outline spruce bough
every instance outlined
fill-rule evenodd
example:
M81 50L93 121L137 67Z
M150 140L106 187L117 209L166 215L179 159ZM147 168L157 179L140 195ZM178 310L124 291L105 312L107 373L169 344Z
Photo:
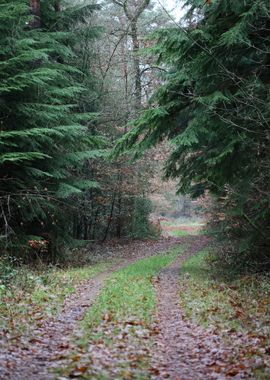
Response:
M218 212L223 214L220 219L217 212L214 216L214 223L219 231L219 238L226 237L226 249L238 255L226 256L233 265L253 265L256 260L263 269L270 267L269 220L270 213L269 196L269 127L270 119L269 102L270 98L269 83L270 42L269 31L270 3L265 0L240 1L226 0L214 0L209 2L192 0L187 2L189 9L185 22L181 26L161 31L153 36L158 43L152 50L159 58L159 63L168 69L163 78L164 82L152 98L152 107L143 113L141 117L134 122L129 133L121 139L116 148L116 155L127 149L133 149L137 157L146 149L165 139L170 140L172 152L165 166L166 177L178 179L179 192L199 196L209 190L216 198Z
M70 213L69 206L69 199L86 189L99 186L95 180L76 179L78 172L86 160L100 156L103 139L92 131L96 114L91 112L80 112L79 101L87 90L83 85L84 75L76 66L75 43L70 32L71 24L88 10L84 8L74 8L74 19L72 15L73 8L65 8L65 12L56 12L51 1L41 1L41 28L37 29L31 27L32 16L30 15L29 2L24 0L7 1L0 0L0 130L0 179L1 183L0 206L0 245L8 252L15 248L27 252L29 239L47 239L50 244L50 255L54 254L68 238Z

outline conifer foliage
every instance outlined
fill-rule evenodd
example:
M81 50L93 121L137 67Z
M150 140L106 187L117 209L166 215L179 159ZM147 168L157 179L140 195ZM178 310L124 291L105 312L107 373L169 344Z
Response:
M30 9L30 3L26 0L0 0L0 7L0 180L1 189L0 200L0 243L2 247L8 248L18 244L28 246L29 240L42 239L50 241L50 252L54 252L68 232L68 203L71 196L78 195L86 189L98 186L94 179L76 178L76 174L84 164L85 160L99 156L102 140L93 129L95 113L81 111L80 102L87 90L83 85L86 76L76 67L75 43L74 36L70 31L73 23L82 22L85 15L91 11L93 7L68 7L64 2L40 1L40 22L34 24Z
M214 0L210 2L192 0L187 2L188 10L185 22L178 26L160 32L154 36L158 43L153 52L159 56L159 61L168 70L164 77L164 84L156 93L152 100L152 107L134 122L132 129L120 142L117 148L118 152L130 148L134 149L137 155L149 147L166 138L171 141L172 153L166 164L166 176L179 179L179 191L197 196L209 190L216 196L218 203L215 221L227 240L226 247L237 238L232 250L239 254L233 260L234 266L239 257L241 263L252 263L258 259L264 268L270 266L270 247L269 236L270 228L269 147L270 97L269 80L270 46L269 28L270 4L268 0L248 0L244 1L224 0Z

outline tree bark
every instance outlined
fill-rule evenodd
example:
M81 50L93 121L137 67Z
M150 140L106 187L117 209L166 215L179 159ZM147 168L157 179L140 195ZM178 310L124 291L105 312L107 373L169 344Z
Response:
M131 22L131 34L133 49L133 62L134 72L135 88L134 92L135 98L134 105L135 111L136 111L140 110L141 106L142 88L141 80L140 63L140 59L138 54L140 46L138 36L137 24L137 20Z
M60 1L55 1L54 8L56 13L60 12L61 10Z
M33 18L30 23L30 27L33 29L42 27L41 26L41 19L40 4L40 0L30 0L30 11L32 16L33 14Z
M102 242L105 242L107 238L110 228L114 212L114 209L116 197L116 193L114 191L113 195L113 199L112 200L110 214L108 218L107 228L106 229L104 236L102 240Z

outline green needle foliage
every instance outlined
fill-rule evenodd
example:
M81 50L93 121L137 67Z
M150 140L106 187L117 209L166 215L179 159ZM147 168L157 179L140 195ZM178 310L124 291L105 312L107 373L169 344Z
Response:
M134 122L131 130L119 143L116 149L117 153L132 148L137 156L146 149L165 139L171 142L172 152L166 164L166 176L179 179L179 192L200 196L209 190L217 197L219 214L214 215L214 221L219 230L226 239L226 250L239 253L232 260L233 266L239 258L241 263L253 265L254 261L259 261L263 268L270 267L270 253L269 234L270 230L269 145L270 100L269 81L270 47L269 27L270 3L265 0L252 0L242 1L224 0L200 1L191 0L187 2L189 8L186 19L181 26L161 31L153 36L158 43L151 51L159 56L159 63L168 69L163 78L164 82L152 98L152 107L143 113L141 117ZM228 237L232 243L236 237L238 242L229 248ZM226 255L229 261L231 256Z
M85 161L101 155L102 140L94 130L94 124L97 116L93 109L81 109L81 100L90 90L83 85L86 80L91 81L80 69L76 55L76 34L70 32L75 22L82 22L85 15L92 11L92 7L69 7L61 2L62 10L58 12L55 7L55 1L41 1L41 28L33 28L31 25L33 18L30 14L29 0L0 0L0 173L0 245L6 249L14 248L14 244L27 252L28 242L31 237L49 240L49 253L54 254L68 235L69 199L86 189L98 186L94 179L77 179L77 174Z

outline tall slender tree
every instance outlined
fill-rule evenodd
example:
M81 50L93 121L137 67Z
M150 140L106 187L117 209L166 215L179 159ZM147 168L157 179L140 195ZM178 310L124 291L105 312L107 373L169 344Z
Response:
M132 42L133 56L134 78L134 97L135 95L134 107L136 112L141 109L142 89L141 76L140 59L139 54L140 44L138 36L138 21L141 15L144 11L150 4L150 0L131 0L133 1L126 0L122 1L118 0L113 0L114 3L123 8L126 17L130 24L129 26Z

